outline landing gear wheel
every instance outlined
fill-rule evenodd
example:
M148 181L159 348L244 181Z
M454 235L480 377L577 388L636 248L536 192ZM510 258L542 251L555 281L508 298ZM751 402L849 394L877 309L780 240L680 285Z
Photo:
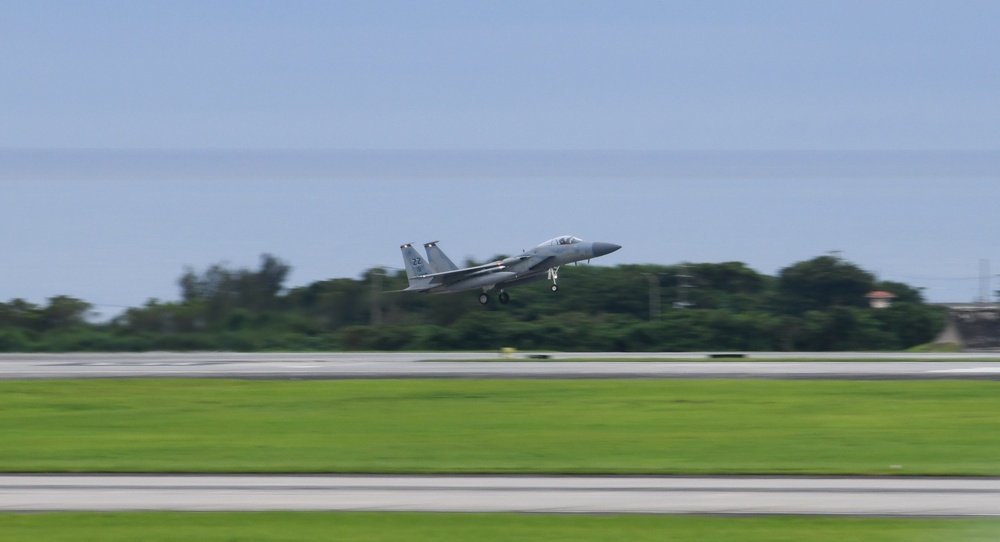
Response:
M484 294L480 294L479 299L480 304L484 305L488 304L489 300L489 296L487 294L483 293Z
M510 295L506 292L502 292L498 295L498 299L501 304L506 304L508 303L510 299Z
M550 287L550 288L552 292L557 292L559 288L558 285L554 284Z

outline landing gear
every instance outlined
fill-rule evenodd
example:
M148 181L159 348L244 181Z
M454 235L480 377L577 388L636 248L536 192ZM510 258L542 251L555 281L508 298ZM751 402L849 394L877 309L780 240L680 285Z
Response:
M509 302L510 298L509 294L505 291L501 291L498 296L498 299L501 304L506 304Z
M557 284L553 284L550 288L552 292L557 292L559 288Z
M556 283L558 276L558 274L559 266L548 269L548 277L553 283L550 288L552 292L558 291L558 286Z
M480 304L484 305L488 304L488 303L490 299L488 295L486 293L482 293L481 295L480 293L479 300Z

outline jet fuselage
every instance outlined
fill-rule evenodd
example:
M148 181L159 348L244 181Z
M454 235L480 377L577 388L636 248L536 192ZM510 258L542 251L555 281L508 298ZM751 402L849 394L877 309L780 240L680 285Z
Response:
M412 245L406 244L401 247L410 285L405 291L418 291L432 293L447 293L481 289L480 302L485 304L489 299L486 292L495 288L501 289L499 300L505 304L509 298L504 289L547 277L553 281L552 291L558 290L556 283L559 266L602 256L620 249L620 245L603 242L586 242L571 236L563 236L552 239L518 255L482 265L458 269L434 242L425 244L427 255L426 262Z

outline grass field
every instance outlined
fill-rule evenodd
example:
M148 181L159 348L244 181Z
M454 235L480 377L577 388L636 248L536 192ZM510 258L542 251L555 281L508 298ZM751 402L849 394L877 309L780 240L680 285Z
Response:
M968 381L568 380L452 380L254 381L136 379L132 380L0 381L0 472L268 472L711 473L909 474L1000 475L1000 383Z
M747 541L801 541L819 542L866 541L947 542L996 541L1000 536L1000 519L949 520L788 517L722 518L679 516L603 516L486 514L338 513L165 513L117 513L0 514L0 532L5 542L23 541L38 542L52 541L81 542L150 541L202 542L248 540L261 541L321 540L406 541L468 540L579 541L671 541L676 542Z

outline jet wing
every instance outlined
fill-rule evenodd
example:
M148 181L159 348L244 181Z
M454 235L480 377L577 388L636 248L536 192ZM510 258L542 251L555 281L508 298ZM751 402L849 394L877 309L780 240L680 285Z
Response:
M488 274L496 272L504 269L503 264L499 261L489 263L477 266L416 276L411 279L411 283L409 287L401 291L420 291L433 290L440 287L446 287L450 284L474 276Z
M418 278L430 278L435 279L439 278L444 279L448 282L453 281L448 279L452 279L457 280L472 275L481 274L485 272L490 272L504 268L501 262L497 261L477 266L446 271L422 275Z

